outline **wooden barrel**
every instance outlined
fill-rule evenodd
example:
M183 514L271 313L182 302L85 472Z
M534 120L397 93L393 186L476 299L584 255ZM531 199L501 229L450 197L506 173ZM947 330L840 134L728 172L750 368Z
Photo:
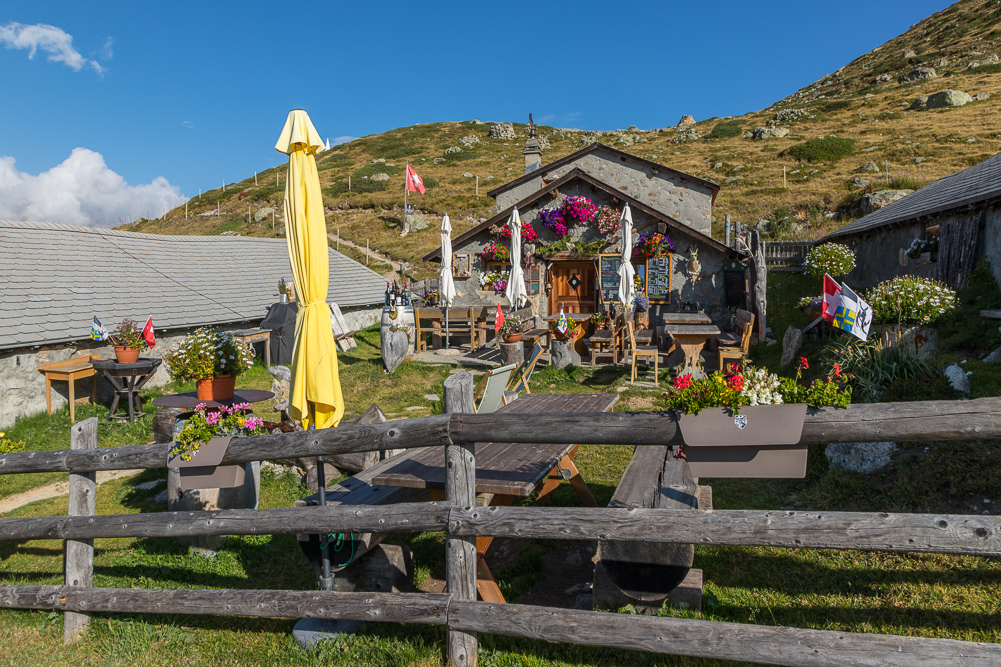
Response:
M382 315L380 333L382 338L389 328L394 323L399 326L415 327L414 310L412 306L397 306L397 317L394 321L390 315L390 306L384 306ZM410 338L407 351L407 356L413 355L414 350L414 342Z

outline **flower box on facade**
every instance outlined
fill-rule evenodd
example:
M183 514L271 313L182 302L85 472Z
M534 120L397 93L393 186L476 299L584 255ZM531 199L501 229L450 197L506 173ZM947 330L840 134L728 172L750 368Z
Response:
M182 491L207 488L227 488L243 486L245 479L245 465L219 465L225 454L232 437L216 437L202 444L192 455L190 460L185 461L180 454L173 456L168 455L167 468L178 468L180 477L180 487Z
M692 474L697 477L741 478L805 478L807 461L807 446L800 442L807 404L780 405L742 406L736 415L728 408L704 408L698 415L680 414L679 425L685 444L685 452Z

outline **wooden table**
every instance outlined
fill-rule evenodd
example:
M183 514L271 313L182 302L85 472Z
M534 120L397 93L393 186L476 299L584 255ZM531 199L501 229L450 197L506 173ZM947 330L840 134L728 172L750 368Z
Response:
M255 328L257 329L250 329L238 330L231 332L233 338L245 344L252 344L256 342L265 342L265 360L266 368L270 368L270 344L271 330L267 329Z
M91 377L91 394L89 399L92 404L96 403L96 381L97 371L94 367L92 362L100 358L98 354L82 357L42 365L37 368L45 374L46 387L47 414L52 415L51 386L51 381L68 381L68 397L70 418L71 424L75 422L75 380ZM87 401L86 396L80 400Z
M721 334L719 328L714 325L696 324L664 324L663 331L671 335L684 352L685 360L683 368L678 371L678 375L691 374L695 380L704 376L698 365L701 352L710 336Z
M699 324L708 325L712 324L711 318L703 312L692 313L690 312L661 313L662 324L657 327L659 346L663 349L668 337L665 333L664 326L669 325L681 324L688 325L695 325Z
M102 373L115 390L115 396L109 412L108 419L127 419L129 423L134 423L136 417L144 416L139 396L139 390L153 377L163 360L159 358L139 358L135 363L120 363L112 359L96 359L92 361L94 368ZM128 409L127 415L117 415L116 411L120 400L124 395Z
M254 403L264 401L274 397L274 393L270 391L260 390L239 389L234 391L234 395L231 399L216 401L197 399L197 392L189 392L164 396L153 400L153 405L160 407L180 408L193 409L203 403L209 408L216 408L233 405L239 403Z
M595 507L596 503L573 461L578 445L554 444L476 443L476 492L485 505L509 506L519 497L529 496L541 485L537 502L548 502L561 481L568 480L584 505ZM421 448L393 458L397 463L373 478L372 483L378 485L427 489L434 500L445 500L444 447ZM496 412L511 414L566 413L571 420L574 413L610 411L619 398L618 394L528 394L501 408ZM484 556L492 541L493 537L477 537L477 589L483 601L506 602L484 560Z

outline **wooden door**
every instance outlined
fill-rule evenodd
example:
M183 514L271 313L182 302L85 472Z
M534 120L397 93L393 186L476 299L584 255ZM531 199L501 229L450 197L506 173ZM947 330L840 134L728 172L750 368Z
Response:
M562 305L566 313L596 313L596 271L593 261L554 261L551 268L553 283L553 288L548 301L549 314L555 314L559 312ZM571 287L571 279L575 275L580 282L576 290Z

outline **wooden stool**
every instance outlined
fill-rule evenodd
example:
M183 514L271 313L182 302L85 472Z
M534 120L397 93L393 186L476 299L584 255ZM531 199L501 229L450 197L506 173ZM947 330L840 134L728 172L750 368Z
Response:
M75 422L75 380L91 377L91 395L89 399L92 404L96 403L96 379L97 371L92 364L93 360L100 359L99 355L90 355L90 356L71 359L39 366L39 370L45 373L47 410L50 416L52 412L51 389L51 381L68 381L68 398L71 423ZM81 401L88 401L85 396Z

